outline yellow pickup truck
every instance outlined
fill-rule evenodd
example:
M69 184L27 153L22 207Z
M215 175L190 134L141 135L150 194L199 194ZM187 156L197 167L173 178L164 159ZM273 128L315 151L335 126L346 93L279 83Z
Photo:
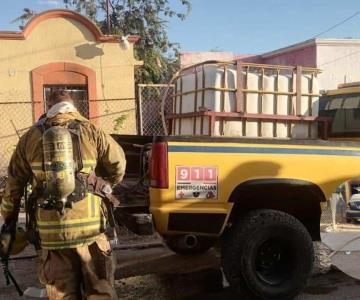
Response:
M349 141L359 136L360 122L360 96L342 98L330 93L319 100L316 116L309 114L300 115L301 104L297 114L284 115L260 112L256 114L238 110L234 112L217 112L202 106L200 110L172 113L163 119L172 121L173 128L167 123L169 135L153 137L149 162L150 208L156 229L163 237L170 249L181 254L198 254L204 252L220 240L223 271L230 284L248 300L251 294L262 299L292 299L304 287L313 267L314 256L313 241L320 241L320 220L322 208L339 185L360 175L360 143ZM310 137L313 129L317 130L318 137L296 139L258 136L254 138L244 136L232 137L221 135L228 127L223 123L216 129L216 122L220 119L230 118L232 122L239 119L243 125L257 125L258 132L267 132L262 123L273 125L271 133L276 133L277 122L283 122L288 127L287 133L294 132L295 124L301 124ZM281 96L303 100L304 92L299 95L298 90L284 92L282 96L277 88L273 94L279 102ZM263 68L271 69L271 74L279 75L283 67L250 65L249 67L263 69L259 73L264 74ZM208 117L210 128L206 134L197 131L197 125ZM249 76L243 70L249 65L234 65L238 75ZM302 71L317 72L313 70L289 68L285 70L300 76ZM222 86L214 89L221 92L237 92L230 88ZM189 95L188 91L180 93L175 87L175 97ZM312 98L317 95L311 90L307 97ZM185 135L181 131L187 129L194 133ZM255 92L243 87L243 93ZM237 98L237 105L247 100ZM295 80L300 90L301 80ZM183 126L177 121L183 117ZM257 94L265 94L263 88ZM202 92L210 89L202 87ZM216 130L221 134L215 137ZM226 100L226 95L221 97Z
M170 249L180 253L199 253L209 248L221 236L222 261L225 274L230 283L236 286L245 287L264 299L287 299L293 297L303 286L311 271L314 257L312 240L320 240L320 225L321 207L340 184L351 178L359 176L360 170L360 144L318 141L265 141L223 138L161 137L155 140L152 150L151 168L150 209L154 219L157 231L166 239Z

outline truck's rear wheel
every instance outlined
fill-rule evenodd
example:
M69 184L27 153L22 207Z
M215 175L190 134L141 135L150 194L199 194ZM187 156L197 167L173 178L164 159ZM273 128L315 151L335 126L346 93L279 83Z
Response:
M269 210L256 210L242 217L240 221L234 224L224 236L222 242L222 263L225 274L231 286L241 293L251 294L264 299L291 299L300 292L305 285L307 279L311 272L314 258L314 251L311 237L302 223L290 215L279 211Z

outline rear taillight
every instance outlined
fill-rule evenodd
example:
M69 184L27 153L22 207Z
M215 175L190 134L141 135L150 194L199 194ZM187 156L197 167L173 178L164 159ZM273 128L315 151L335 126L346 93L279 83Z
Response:
M150 162L150 186L153 188L161 188L163 189L168 188L168 159L167 142L155 142L152 146Z

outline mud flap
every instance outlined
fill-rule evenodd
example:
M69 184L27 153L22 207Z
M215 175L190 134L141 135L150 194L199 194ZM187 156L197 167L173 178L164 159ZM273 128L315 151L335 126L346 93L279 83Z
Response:
M328 232L326 233L321 233L322 242L331 249L332 253L330 255L332 265L334 266L346 274L356 279L360 279L360 269L358 265L360 258L360 232Z
M360 269L358 263L360 260L360 251L339 251L341 252L337 252L331 257L332 265L333 265L346 274L356 279L360 280Z

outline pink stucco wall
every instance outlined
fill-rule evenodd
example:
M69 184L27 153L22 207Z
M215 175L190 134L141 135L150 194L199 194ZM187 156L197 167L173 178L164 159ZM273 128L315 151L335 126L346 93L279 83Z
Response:
M304 48L291 50L284 52L272 55L266 55L268 54L263 55L262 63L269 64L282 65L297 66L312 67L316 67L316 45L312 45Z
M242 55L236 55L231 52L184 52L180 53L180 58L181 66L184 67L193 64L198 63L209 60L217 60L221 61L236 60L240 60L245 62L258 63L272 64L289 65L299 65L307 67L316 67L316 46L314 45L305 48L292 50L272 55L273 54L257 55L252 55L248 54Z
M261 56L244 54L245 55L235 55L234 53L230 52L183 52L181 53L180 54L180 59L181 67L185 67L194 64L206 61L212 60L225 61L236 60L240 60L250 62L255 62L260 63L261 61Z
M234 60L236 55L231 52L183 52L181 53L180 54L180 59L181 67L183 67L198 63L209 60L214 60L225 61Z
M259 64L263 63L263 59L262 59L261 55L236 55L236 60L239 60L243 62L254 63L259 63Z

